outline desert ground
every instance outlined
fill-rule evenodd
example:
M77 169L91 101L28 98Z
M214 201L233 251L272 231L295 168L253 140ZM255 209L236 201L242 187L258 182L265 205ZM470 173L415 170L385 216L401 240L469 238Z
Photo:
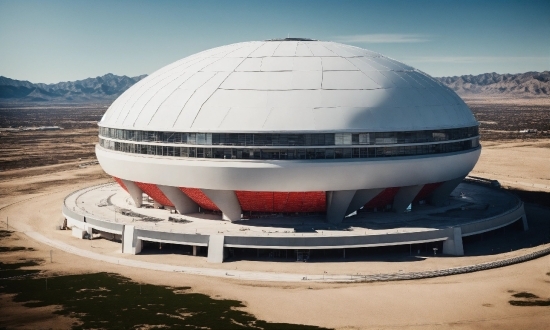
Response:
M65 129L56 131L2 130L0 137L0 228L15 231L10 237L0 238L0 246L27 248L0 253L0 262L8 264L24 260L37 260L38 264L25 269L39 269L47 276L104 272L116 273L140 283L178 287L189 286L191 292L206 294L216 299L233 299L243 302L243 310L264 321L311 325L340 329L494 329L547 329L550 322L550 306L517 306L510 303L519 292L538 296L542 302L550 301L550 256L507 267L460 275L411 281L364 283L284 283L249 281L165 272L130 267L83 258L32 240L26 233L34 232L72 244L76 247L108 255L119 254L120 244L105 240L81 241L71 238L70 232L54 229L61 221L61 202L67 194L77 189L111 180L94 161L93 146L97 138L97 121L105 110L103 106L81 107L75 110L68 106L0 109L0 128L49 126L58 125ZM499 180L503 187L526 197L528 216L543 228L550 219L550 102L546 100L518 100L466 99L480 123L483 148L481 158L471 175ZM532 244L510 252L471 255L460 258L426 258L419 262L389 260L313 263L267 263L263 261L241 261L223 264L217 267L245 269L270 272L347 273L373 273L438 269L499 259L508 256L525 254L549 245L547 241L531 240ZM78 323L78 315L62 316L54 313L60 306L30 308L12 300L13 295L1 294L0 299L0 327L19 329L50 328L69 328ZM192 256L170 261L171 255L151 256L125 256L129 258L184 263ZM197 257L192 262L197 266L212 267ZM524 129L537 129L536 133L518 133Z

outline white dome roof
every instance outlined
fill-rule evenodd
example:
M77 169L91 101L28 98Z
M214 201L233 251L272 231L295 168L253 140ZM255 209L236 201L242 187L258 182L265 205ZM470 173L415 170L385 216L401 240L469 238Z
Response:
M111 105L101 121L99 126L144 130L192 132L261 132L336 131L359 132L401 131L466 127L478 124L468 107L454 92L424 73L404 64L368 50L333 42L280 40L276 41L257 41L233 44L204 51L175 62L153 73L130 88Z

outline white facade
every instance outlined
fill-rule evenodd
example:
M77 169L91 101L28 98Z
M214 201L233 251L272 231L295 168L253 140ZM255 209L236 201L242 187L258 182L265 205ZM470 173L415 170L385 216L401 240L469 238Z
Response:
M204 51L173 63L153 73L130 88L111 105L99 125L106 127L145 130L189 132L288 132L332 131L345 132L367 131L374 132L437 129L476 126L477 122L464 102L451 90L422 72L411 67L368 50L332 42L310 41L255 41L229 45Z
M449 194L476 164L480 153L477 131L478 124L468 107L454 92L420 71L371 51L337 43L306 40L279 40L240 43L212 49L188 57L162 68L136 84L119 97L107 111L99 124L103 128L126 130L119 135L101 136L101 144L95 148L98 160L105 171L122 182L135 200L140 200L140 189L146 186L158 203L174 207L182 213L202 207L222 210L223 219L238 220L242 211L263 209L261 205L251 210L249 193L247 201L240 192L326 192L326 212L330 222L340 222L346 214L376 198L380 194L387 196L379 201L380 207L392 206L395 211L403 211L415 198ZM330 145L224 145L208 140L200 146L197 142L136 140L134 133L139 131L140 138L151 132L213 135L230 133L257 134L333 134ZM432 140L420 141L362 137L381 133L398 134L423 132ZM304 152L316 149L321 157L306 159L286 154L299 148ZM475 127L474 135L456 137L444 130L470 130ZM272 158L272 150L282 149L275 159L264 159L261 152L253 156L253 149L261 149ZM248 156L223 156L231 147ZM187 188L200 189L200 195L190 193ZM337 138L344 135L349 141L340 143ZM284 212L294 212L294 208L287 208ZM439 204L442 198L431 198ZM352 143L352 134L356 135L356 141ZM390 188L393 195L383 191Z

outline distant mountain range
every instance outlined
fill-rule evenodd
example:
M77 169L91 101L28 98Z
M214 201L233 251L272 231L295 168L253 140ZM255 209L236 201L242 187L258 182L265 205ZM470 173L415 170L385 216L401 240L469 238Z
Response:
M518 97L538 97L550 95L550 71L545 71L541 72L529 72L518 74L506 74L488 73L477 75L468 75L448 77L435 78L455 91L461 96L495 96Z
M27 102L45 102L68 103L111 102L134 84L148 75L143 75L135 77L119 76L110 73L100 77L90 78L69 82L62 82L54 84L45 84L39 83L35 84L28 81L24 81L16 80L0 76L0 104Z
M147 76L143 75L134 77L118 76L110 73L103 76L70 82L63 82L55 84L36 84L26 81L20 81L0 76L0 105L14 103L25 103L29 102L38 103L48 102L61 103L110 103L135 83ZM550 95L550 71L530 72L518 74L507 74L487 73L474 76L469 75L435 78L455 91L461 96L467 97L472 96L489 97L493 96L518 97L542 97Z

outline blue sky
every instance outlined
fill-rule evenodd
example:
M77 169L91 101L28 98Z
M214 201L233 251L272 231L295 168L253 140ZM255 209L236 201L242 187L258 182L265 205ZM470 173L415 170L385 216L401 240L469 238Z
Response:
M109 73L132 76L151 73L169 63L202 50L236 42L291 36L337 41L373 50L413 66L434 76L445 76L491 72L508 73L550 70L550 1L297 1L99 1L0 1L0 75L33 82L52 83L93 77Z

